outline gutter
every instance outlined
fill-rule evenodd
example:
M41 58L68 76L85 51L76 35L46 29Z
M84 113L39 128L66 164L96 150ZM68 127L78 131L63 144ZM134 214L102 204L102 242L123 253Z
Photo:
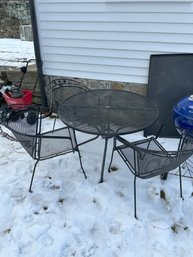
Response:
M46 107L47 107L47 99L45 91L45 81L43 77L43 71L42 67L41 56L39 40L38 29L36 16L34 0L29 0L30 14L31 18L32 30L33 34L34 48L36 59L37 70L39 75L39 82L40 90L42 105Z

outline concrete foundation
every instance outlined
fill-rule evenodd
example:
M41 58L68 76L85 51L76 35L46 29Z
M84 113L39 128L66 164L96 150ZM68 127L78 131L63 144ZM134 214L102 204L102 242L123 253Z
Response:
M145 84L132 83L124 82L108 81L100 80L84 79L74 78L86 85L88 88L93 89L103 89L101 88L107 89L111 89L126 90L142 95L146 96L147 94L147 85ZM52 76L45 76L45 80L47 85L49 82L50 81L60 77Z

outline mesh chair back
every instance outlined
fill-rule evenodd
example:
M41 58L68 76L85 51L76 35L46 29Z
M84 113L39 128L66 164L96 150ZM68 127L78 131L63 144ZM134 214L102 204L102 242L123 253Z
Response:
M18 141L24 148L30 156L34 159L44 159L49 158L66 153L70 151L75 151L77 143L75 135L73 130L69 128L65 127L60 128L55 130L50 130L43 133L41 132L42 126L42 120L43 118L42 113L39 108L26 107L20 110L14 111L10 117L7 122L7 126L12 132L14 134Z
M51 94L50 98L51 106L53 112L57 112L58 107L60 103L61 103L66 99L71 96L88 90L88 88L82 83L76 80L72 79L56 79L52 81L51 81L49 86L50 90L50 94Z
M30 156L34 159L36 158L36 142L37 140L35 136L33 137L32 135L32 137L27 135L23 135L20 133L18 133L12 130L12 131L14 135L17 139L18 141Z
M124 145L118 147L118 150L122 155L128 163L130 167L132 172L137 176L144 179L152 177L158 175L166 173L176 168L190 157L193 153L193 147L190 147L191 143L187 140L186 143L188 146L188 150L182 149L178 151L166 151L159 143L155 138L148 139L132 143L124 141ZM120 141L123 143L123 140Z
M27 108L29 107L25 107L20 110L10 112L9 116L10 116L6 123L3 124L8 127L12 132L17 139L18 141L32 158L35 158L36 154L36 144L37 140L36 136L39 131L38 125L39 123L39 113L37 109L32 110Z

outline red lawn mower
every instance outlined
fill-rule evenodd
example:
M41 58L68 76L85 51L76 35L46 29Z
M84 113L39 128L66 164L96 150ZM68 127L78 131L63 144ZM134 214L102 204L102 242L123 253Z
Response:
M39 77L39 71L38 73L32 90L26 89L22 89L22 85L25 75L27 72L28 66L30 62L35 61L36 63L40 61L42 65L42 61L41 60L33 59L29 59L31 60L27 61L26 66L21 67L20 69L22 73L22 75L21 79L19 83L12 83L12 82L8 80L6 73L3 73L2 71L2 76L1 78L2 82L0 85L0 106L4 103L2 102L6 102L7 105L13 106L14 109L17 109L17 105L28 105L32 104L32 97L38 81Z

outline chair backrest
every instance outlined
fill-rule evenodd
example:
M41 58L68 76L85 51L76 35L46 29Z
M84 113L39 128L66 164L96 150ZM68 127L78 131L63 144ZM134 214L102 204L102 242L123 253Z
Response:
M186 148L185 145L179 150L175 151L167 151L160 145L158 141L154 138L143 140L133 143L131 143L119 137L118 138L124 145L118 149L127 161L131 170L136 176L144 179L152 177L169 172L170 171L177 168L181 164L187 160L193 153L193 145L187 138L186 143Z
M51 108L53 112L57 112L58 107L60 103L61 103L66 99L71 96L76 94L79 93L89 90L87 86L80 82L74 79L70 79L64 78L66 79L56 79L50 82L49 84L50 98L50 102Z
M27 106L21 108L17 110L12 110L12 113L8 116L7 121L2 124L10 129L17 139L18 141L33 159L45 159L49 158L75 150L77 144L75 135L73 130L66 127L62 127L54 130L49 128L42 133L43 121L43 117L45 108L31 106Z
M5 107L4 106L2 114L3 118L3 122L2 124L10 130L11 130L14 135L18 141L29 154L32 158L35 158L36 152L36 144L37 140L36 135L40 133L40 122L39 107L25 106L23 105L19 106L18 104L17 108Z

